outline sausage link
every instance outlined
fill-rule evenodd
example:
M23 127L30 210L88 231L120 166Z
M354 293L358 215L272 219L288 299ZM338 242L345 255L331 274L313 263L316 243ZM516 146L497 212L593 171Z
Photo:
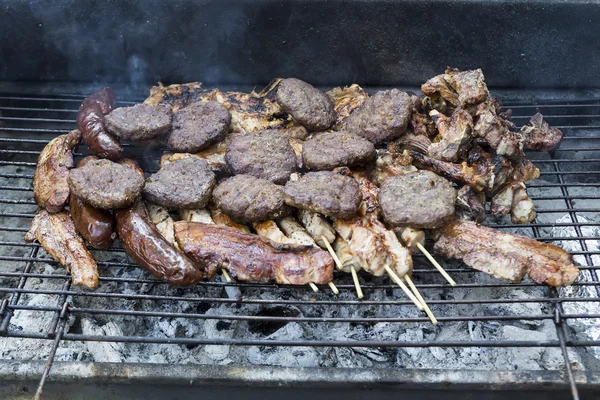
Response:
M90 152L101 158L107 158L113 160L117 160L121 157L123 149L117 139L110 135L105 128L103 119L103 115L107 114L112 110L116 103L115 95L111 88L103 88L85 99L80 108L77 117L77 125L82 134L83 139L89 148Z

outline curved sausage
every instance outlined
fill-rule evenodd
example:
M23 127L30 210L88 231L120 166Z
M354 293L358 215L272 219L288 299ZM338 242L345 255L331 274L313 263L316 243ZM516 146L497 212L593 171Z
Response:
M123 150L117 139L112 136L106 131L103 120L103 115L107 114L112 110L116 103L115 95L111 88L104 88L94 93L84 100L79 110L77 117L77 125L82 134L83 139L89 148L90 152L101 158L107 158L113 160L118 160L121 156Z
M205 277L204 271L198 268L193 262L180 252L161 235L150 218L143 202L139 200L128 208L115 211L118 237L127 254L139 265L151 273L157 278L173 285L184 286L195 284Z

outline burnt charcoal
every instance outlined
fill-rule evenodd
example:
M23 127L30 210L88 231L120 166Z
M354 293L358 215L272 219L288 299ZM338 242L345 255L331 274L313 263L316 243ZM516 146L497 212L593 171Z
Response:
M210 101L193 103L186 107L179 110L174 114L173 121L173 128L168 140L168 145L173 152L181 152L194 153L199 151L218 141L223 139L229 128L231 121L231 116L228 110L216 102Z
M145 104L139 104L134 106L117 108L104 117L105 126L109 132L125 140L142 141L148 140L166 134L171 130L172 122L172 112L169 106L165 105L161 105L153 106Z
M248 324L249 331L255 334L266 336L268 336L274 333L286 325L289 322L283 321L277 321L260 320L256 321L250 321ZM267 317L296 317L300 315L299 311L297 309L278 306L262 309L254 315L256 316Z
M332 126L336 119L336 115L333 102L327 95L306 82L293 78L289 78L281 81L278 87L276 97L277 101L283 110L288 113L297 121L309 130L318 131L326 129Z
M336 132L317 134L303 144L302 155L304 164L307 168L317 170L327 170L342 166L351 166L362 165L374 159L376 155L375 148L373 144L367 140L357 135L347 132Z

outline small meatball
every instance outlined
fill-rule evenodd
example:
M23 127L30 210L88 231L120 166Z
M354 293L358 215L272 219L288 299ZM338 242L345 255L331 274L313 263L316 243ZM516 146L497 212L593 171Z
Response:
M455 215L455 204L457 193L449 181L429 171L418 171L412 173L388 178L381 185L378 195L378 199L385 222L393 227L402 226L408 226L421 229L436 229L451 221Z
M210 101L208 102L197 102L179 110L174 114L173 121L173 128L168 140L168 145L173 152L180 152L195 153L222 139L228 131L231 120L231 116L228 110L217 102Z
M144 177L127 167L109 160L100 159L89 161L82 167L71 170L69 175L68 182L71 192L84 201L94 207L101 209L115 209L127 207L135 201L139 196L144 183Z
M132 107L123 107L115 109L109 114L104 117L104 122L108 131L114 135L126 140L139 141L145 141L166 134L171 130L172 120L172 111L168 105L162 105L152 106L145 104L139 104Z
M207 161L193 157L179 160L164 165L159 171L148 178L144 186L143 193L144 198L151 202L170 209L178 209L203 208L207 204L216 181L215 174L210 170Z
M282 187L264 179L260 179L249 175L236 175L220 183L213 192L213 200L217 206L227 214L240 221L249 223L259 221L274 219L282 217L288 209L284 201L284 192Z
M352 133L340 131L336 132L317 134L303 144L302 155L304 165L310 169L319 170L327 170L342 166L351 166L362 165L374 159L376 155L375 147L372 143L365 139Z
M282 184L286 182L291 174L296 170L296 156L286 137L276 130L264 130L240 135L233 136L227 148L225 159L229 169L235 174L247 174L259 178L265 179L275 183Z
M336 121L336 115L333 102L327 95L311 85L298 79L293 78L289 78L281 81L278 88L276 96L277 101L283 110L288 113L303 126L310 130L317 131L327 129Z
M319 172L309 172L296 181L290 181L285 185L286 203L294 207L324 214L335 218L346 219L353 217L359 209L361 198L361 194L358 182L354 178L329 171L321 171Z
M377 144L397 139L405 131L410 120L413 104L409 95L396 89L385 91L381 91L370 97L345 120L345 129L369 140L373 143Z

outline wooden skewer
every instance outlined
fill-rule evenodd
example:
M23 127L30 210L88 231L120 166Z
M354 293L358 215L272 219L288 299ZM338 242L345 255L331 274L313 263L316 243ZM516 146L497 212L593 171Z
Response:
M421 244L417 242L416 244L419 249L428 259L440 273L448 282L452 286L456 286L456 282L452 279L444 269L433 257Z
M333 259L338 269L338 270L342 270L343 266L337 255L331 246L331 245L325 236L323 234L322 239ZM355 266L351 266L351 272L358 299L362 299L364 296L360 284L357 273L354 267Z
M416 296L422 304L425 312L430 319L431 321L434 325L438 323L438 321L437 320L428 306L420 293L414 284L412 280L409 275L405 275L404 277L407 283Z
M227 283L231 283L232 281L232 280L226 269L222 268L224 269L221 269L222 273L225 278L227 282Z
M328 284L331 289L332 290L334 294L338 295L339 293L339 291L335 284L333 282L329 282Z
M314 292L318 292L319 290L318 288L314 283L310 282L309 285L311 287Z
M416 306L419 310L423 311L424 307L420 301L415 296L398 276L390 267L386 265L385 268L386 271L393 281L400 287Z

